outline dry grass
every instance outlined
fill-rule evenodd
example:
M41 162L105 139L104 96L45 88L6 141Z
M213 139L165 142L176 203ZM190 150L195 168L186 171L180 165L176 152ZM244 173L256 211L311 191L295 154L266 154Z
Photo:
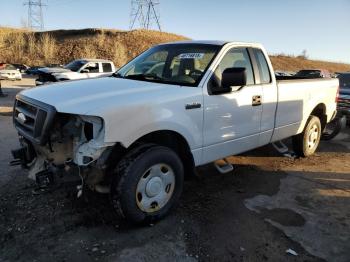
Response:
M322 61L312 60L306 59L299 57L288 56L282 55L279 55L275 56L270 56L273 65L275 70L290 71L294 71L294 72L298 71L302 69L326 69L330 71L331 72L341 72L350 71L350 64L338 63Z
M115 62L116 66L121 66L134 57L148 48L158 43L183 40L187 38L178 35L153 31L142 30L124 31L96 29L70 30L59 30L47 32L33 32L26 30L4 28L0 28L0 62L15 63L22 63L30 65L39 65L51 63L64 64L76 58L100 58L109 59Z
M24 63L30 65L40 65L50 63L64 64L74 59L83 57L90 58L100 58L109 59L115 62L118 67L153 45L160 43L183 40L188 38L178 35L156 31L140 30L126 31L98 29L66 30L58 30L47 32L32 32L28 30L7 28L0 28L0 62L17 63ZM309 60L298 57L287 56L283 55L271 56L272 62L276 70L293 71L309 68L318 68L327 69L332 72L345 71L350 71L350 64L344 64Z

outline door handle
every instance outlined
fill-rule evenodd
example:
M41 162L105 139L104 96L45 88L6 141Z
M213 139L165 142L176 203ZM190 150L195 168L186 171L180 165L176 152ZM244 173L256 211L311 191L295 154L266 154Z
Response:
M252 99L252 106L260 106L262 104L261 99L261 95L255 95L257 96L253 96Z
M201 103L195 102L187 104L185 106L186 111L187 110L201 108Z

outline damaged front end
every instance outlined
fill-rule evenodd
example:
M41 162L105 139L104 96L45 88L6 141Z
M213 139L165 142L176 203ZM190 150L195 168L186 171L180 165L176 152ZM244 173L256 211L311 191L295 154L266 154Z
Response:
M92 189L101 192L108 192L108 187L103 186L107 167L106 163L111 153L114 143L104 143L104 132L105 134L103 119L95 116L86 116L61 113L56 112L55 108L51 106L18 94L15 102L13 116L14 125L18 132L21 148L12 151L14 159L13 164L20 164L29 171L29 178L36 180L39 186L47 186L54 183L56 179L64 180L63 178L72 173L79 174L82 181Z

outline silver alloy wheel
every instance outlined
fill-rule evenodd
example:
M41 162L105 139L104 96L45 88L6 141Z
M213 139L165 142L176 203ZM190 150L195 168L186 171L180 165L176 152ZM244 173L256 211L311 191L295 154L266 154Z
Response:
M157 211L164 207L170 199L174 191L175 185L175 175L173 170L166 164L161 163L152 166L143 174L139 181L137 185L136 194L136 201L137 205L141 210L145 212L150 213Z
M308 147L309 149L313 149L316 145L319 137L320 136L320 132L318 127L315 123L310 129L308 133Z

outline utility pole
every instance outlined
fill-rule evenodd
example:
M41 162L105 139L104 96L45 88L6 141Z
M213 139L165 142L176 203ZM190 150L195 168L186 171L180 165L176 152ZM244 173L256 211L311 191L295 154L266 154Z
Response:
M43 6L47 6L41 2L43 1L41 0L26 0L24 4L24 5L28 6L28 27L34 30L38 30L42 31L44 29L43 12Z
M159 0L131 0L131 4L130 25L130 30L136 28L138 23L138 26L144 29L150 29L155 25L158 30L161 31L160 19L160 15L158 9L159 4L160 4Z

